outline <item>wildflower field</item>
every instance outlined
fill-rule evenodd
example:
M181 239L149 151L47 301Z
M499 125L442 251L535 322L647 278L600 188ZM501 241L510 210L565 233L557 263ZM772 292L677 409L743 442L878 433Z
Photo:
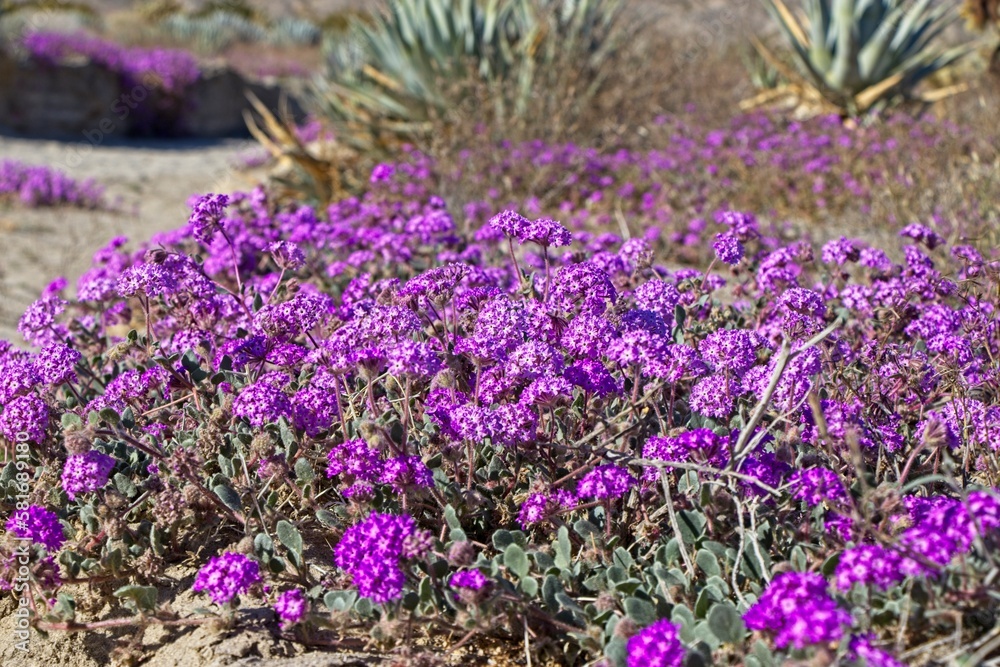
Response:
M517 51L534 26L512 9L496 35L461 13L484 2L404 2L358 28L375 52L414 7L447 8L452 32L487 45L458 57L460 93L418 68L406 95L365 70L316 87L316 115L310 130L264 113L253 130L274 157L274 177L244 192L193 192L187 219L147 240L107 239L83 276L53 281L19 319L20 340L0 341L0 511L7 530L0 543L4 665L31 658L18 646L98 635L104 664L157 664L186 633L264 637L268 648L202 664L276 664L302 653L349 657L323 664L676 666L711 665L1000 665L1000 296L998 136L920 105L923 80L905 67L876 104L827 75L811 94L800 80L783 84L811 114L772 108L715 116L690 100L644 105L641 139L615 140L606 128L582 131L588 109L571 110L559 135L516 103L518 91L555 85L537 73L545 50ZM0 206L106 206L100 187L54 171L0 162ZM630 16L595 0L537 7L555 12L551 29L564 36ZM886 10L890 27L937 21L945 11L885 0L834 5ZM507 110L438 116L436 106L484 89ZM120 58L126 52L75 37L71 48L92 58ZM35 51L70 48L49 35L35 38ZM608 89L594 64L592 90L605 95L635 94ZM630 55L621 42L607 58L620 66ZM489 40L514 44L508 60Z

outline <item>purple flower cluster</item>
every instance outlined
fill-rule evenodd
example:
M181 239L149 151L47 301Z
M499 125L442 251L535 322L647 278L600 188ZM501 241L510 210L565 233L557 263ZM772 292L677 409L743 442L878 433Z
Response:
M879 545L860 545L846 550L842 553L834 575L836 587L841 590L848 590L856 583L876 586L885 590L902 579L900 554Z
M16 510L7 521L6 529L20 539L25 539L45 547L51 553L58 552L66 540L58 515L42 507L33 504L22 510Z
M49 421L49 408L45 401L37 395L29 394L14 398L0 411L0 433L11 442L30 442L38 444L42 443L45 439Z
M1 160L0 165L0 201L7 197L16 197L20 202L29 207L55 206L64 205L87 209L97 209L104 205L103 188L91 180L79 182L60 171L44 166L33 166L11 160Z
M810 506L817 506L825 501L837 503L847 500L847 495L840 478L835 472L826 468L817 467L793 472L789 481L792 487L794 497L803 501Z
M418 456L399 456L384 460L378 450L371 448L364 439L354 439L334 446L327 456L328 460L327 477L338 477L342 486L342 494L346 497L371 494L375 483L389 485L398 493L421 487L428 488L434 485L432 472Z
M114 458L96 450L91 450L83 454L73 454L68 457L64 466L62 476L62 485L70 500L75 500L77 495L95 491L105 486L116 463Z
M492 581L477 569L457 571L449 578L449 585L454 588L476 591L480 591L488 587Z
M300 589L291 589L280 594L274 606L275 611L282 620L282 625L287 627L299 623L305 616L309 608L309 604L304 592Z
M636 482L635 478L625 468L610 464L596 467L585 475L578 483L576 494L579 500L603 500L623 497Z
M800 650L808 645L837 641L843 636L845 627L850 624L850 614L839 607L837 603L827 592L827 582L820 574L787 572L777 575L757 601L743 614L748 629L768 632L774 635L775 644L780 648L791 645Z
M346 531L335 549L335 561L338 567L350 574L361 595L369 598L378 605L395 600L401 596L407 576L401 566L402 559L419 556L419 552L413 553L407 548L409 539L417 533L416 523L412 517L374 513L365 520L353 526Z
M734 266L738 264L744 255L744 247L734 235L729 233L721 233L716 235L715 239L712 246L719 261Z
M258 563L242 554L227 552L209 560L198 572L191 590L195 592L205 592L218 605L227 605L238 595L248 592L253 585L261 581Z
M627 641L627 661L628 667L679 667L684 663L685 649L679 638L679 628L667 619L663 619L643 629Z
M572 243L572 236L569 230L559 223L549 218L543 218L532 221L511 210L507 210L490 219L491 226L509 237L516 239L522 244L530 242L546 247L556 247L567 246Z
M200 77L200 71L196 60L189 52L171 49L151 49L129 48L101 39L78 33L35 32L24 37L22 44L32 58L43 62L57 63L72 57L83 57L120 75L129 87L141 84L151 87L155 85L172 94L180 94Z

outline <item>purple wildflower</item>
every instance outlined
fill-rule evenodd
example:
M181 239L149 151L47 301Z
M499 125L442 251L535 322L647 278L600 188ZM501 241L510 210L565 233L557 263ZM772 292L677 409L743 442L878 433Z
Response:
M198 592L206 592L213 601L220 605L226 605L237 596L248 591L251 586L261 581L258 563L242 554L230 552L226 552L220 556L213 558L198 571L191 591Z
M585 475L580 481L577 488L577 498L581 500L594 499L599 500L622 497L635 483L635 479L625 468L610 464L596 467Z
M712 246L718 259L728 265L735 266L740 262L744 255L744 247L732 233L721 233L716 235Z
M104 487L108 483L109 476L116 463L114 458L96 450L91 450L83 454L73 454L68 457L63 469L62 478L62 485L70 500L75 500L77 495L94 491Z
M36 505L32 505L23 510L16 510L8 520L6 525L6 529L20 539L26 539L43 546L50 552L57 552L65 542L65 538L62 526L56 514L42 507Z
M301 589L293 589L284 592L279 596L274 606L275 611L282 620L282 625L286 627L299 623L305 616L308 609L308 601L304 593Z
M800 650L808 645L837 641L843 636L845 626L850 623L850 614L838 606L835 600L828 595L826 581L821 575L812 573L786 572L776 576L757 601L743 616L749 630L773 632L776 646L783 649L790 644Z
M679 667L684 663L685 650L679 638L679 628L673 623L666 619L661 619L630 638L627 644L628 657L627 661L628 667Z

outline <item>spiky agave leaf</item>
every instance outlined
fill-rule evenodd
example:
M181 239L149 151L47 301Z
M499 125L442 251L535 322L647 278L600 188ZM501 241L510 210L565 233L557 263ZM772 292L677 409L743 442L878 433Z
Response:
M504 108L504 100L494 99L499 116L523 114L530 102L539 71L561 54L574 53L586 59L580 65L592 73L623 41L612 37L623 7L621 0L398 0L368 23L354 22L351 39L333 50L328 76L316 84L316 97L323 112L344 130L337 134L362 151L382 147L393 133L410 140L433 120L447 114L463 92L448 89L466 78L471 67L486 84L507 80L516 82L517 91L511 109ZM602 78L589 76L589 88L579 93L584 98L599 86Z
M820 95L836 105L855 113L911 96L915 87L929 76L954 62L968 51L965 46L941 51L933 43L956 17L951 3L935 3L931 0L804 0L805 28L782 0L765 0L791 46L793 57L801 73Z

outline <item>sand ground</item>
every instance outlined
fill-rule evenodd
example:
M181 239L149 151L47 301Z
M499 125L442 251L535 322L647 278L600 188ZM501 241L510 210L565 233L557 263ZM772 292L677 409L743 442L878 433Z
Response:
M192 194L252 187L256 177L235 168L238 156L256 145L242 140L204 141L134 141L96 146L0 136L0 158L57 167L77 179L92 178L107 186L106 195L115 208L111 211L92 211L63 208L27 209L18 205L0 205L0 339L21 340L16 331L17 321L26 306L36 299L43 288L56 276L65 276L73 286L75 279L89 267L93 253L115 235L124 235L136 244L159 232L185 225L188 213L185 202Z

